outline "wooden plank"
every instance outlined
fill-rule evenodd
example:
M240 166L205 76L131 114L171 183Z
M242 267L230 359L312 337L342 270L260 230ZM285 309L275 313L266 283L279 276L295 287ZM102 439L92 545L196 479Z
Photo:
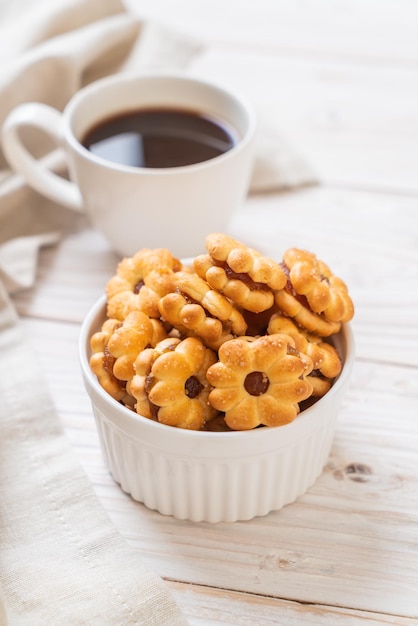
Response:
M188 585L168 581L169 586L177 602L185 614L191 626L207 626L211 625L228 626L289 626L332 626L351 626L358 624L381 626L389 625L400 626L411 626L417 622L411 619L368 612L356 611L325 606L299 604L262 596L243 594L211 588Z
M258 49L267 49L278 54L331 57L375 64L387 63L410 66L416 64L418 57L418 45L416 36L417 10L416 4L407 0L352 0L348 3L343 0L317 0L313 2L278 0L260 0L256 3L249 0L202 0L198 3L192 3L188 0L177 0L176 4L168 0L125 0L124 4L141 18L148 19L198 39L227 47L246 47L256 53ZM31 5L30 0L0 0L0 16L2 20L20 15L22 10Z
M407 0L352 0L348 3L343 0L317 0L313 2L278 0L261 0L255 3L248 0L202 0L198 3L191 3L187 0L179 0L175 3L165 0L154 0L148 3L137 0L126 0L126 5L142 17L150 18L200 39L221 45L245 47L255 52L259 49L268 49L278 54L315 56L320 57L328 56L370 63L412 64L418 60L418 46L415 27L418 17L418 10L416 4Z
M333 59L318 59L314 55L293 57L261 53L257 55L245 49L231 51L214 47L200 57L193 66L193 73L231 85L243 93L254 103L262 131L275 139L278 146L283 145L283 155L291 148L308 162L322 183L374 190L383 189L390 191L417 193L418 141L418 107L417 70L416 66L400 67L387 64L383 66L345 62Z

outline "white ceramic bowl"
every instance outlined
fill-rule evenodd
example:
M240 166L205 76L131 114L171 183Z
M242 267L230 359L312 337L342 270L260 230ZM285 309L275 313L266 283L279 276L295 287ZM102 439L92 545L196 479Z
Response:
M93 306L83 323L80 337L79 352L84 383L91 400L104 458L114 479L126 493L149 508L174 517L199 522L231 522L265 515L292 502L313 484L322 471L328 457L332 442L339 408L347 386L354 359L354 343L350 325L344 325L342 330L335 338L335 344L343 360L343 369L330 391L312 406L301 412L293 422L285 426L238 432L221 432L191 431L163 425L143 417L120 404L103 390L89 366L89 340L92 334L100 328L105 318L105 297Z

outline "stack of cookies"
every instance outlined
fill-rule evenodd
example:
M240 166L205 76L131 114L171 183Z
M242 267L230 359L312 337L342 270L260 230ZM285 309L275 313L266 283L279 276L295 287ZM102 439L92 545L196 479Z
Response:
M206 238L206 252L194 259L191 265L185 266L166 249L142 249L132 257L123 259L107 285L107 318L101 329L92 336L90 365L103 388L118 401L146 418L176 427L198 430L247 430L262 426L279 426L291 422L303 408L327 393L341 369L341 360L331 338L353 317L354 308L345 283L311 252L294 248L287 250L279 263L225 234L213 233Z

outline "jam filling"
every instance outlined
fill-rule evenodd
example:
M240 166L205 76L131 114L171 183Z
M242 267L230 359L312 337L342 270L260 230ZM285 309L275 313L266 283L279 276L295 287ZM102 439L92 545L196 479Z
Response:
M149 374L145 379L144 388L145 392L147 395L148 396L150 392L156 381L154 376L151 374Z
M311 377L316 377L321 378L323 377L319 369L315 369L311 371L309 375Z
M304 307L310 309L306 296L297 293L294 288L290 279L290 271L287 265L283 262L280 264L283 270L287 277L287 283L284 289L289 293Z
M232 325L230 320L221 320L210 313L202 304L202 303L197 301L191 297L186 293L180 290L177 290L177 293L180 293L188 304L197 304L202 307L205 313L206 317L210 318L219 319L223 327L226 332L230 332L232 329Z
M185 394L191 399L197 398L204 388L196 376L192 375L186 380L185 385Z
M266 291L268 289L264 283L257 282L251 279L251 277L246 273L238 273L233 271L229 265L225 262L219 264L219 266L223 268L229 280L238 280L244 283L252 291L262 290Z
M103 366L105 370L108 374L112 381L117 383L121 389L126 389L126 382L120 380L115 376L113 372L113 368L116 358L112 356L107 346L105 346L103 354Z
M247 375L244 382L244 386L247 392L248 393L253 396L260 396L264 394L267 390L269 386L269 380L266 374L262 372L258 371L253 371Z
M194 299L186 293L180 290L181 289L176 289L176 293L179 293L184 299L188 304L198 304L202 307L201 303Z
M104 348L103 357L103 366L105 370L110 376L114 378L113 371L113 366L115 362L116 358L111 355L109 350L107 346Z
M144 386L144 390L147 395L148 396L153 386L155 385L156 381L155 377L151 374L150 373L147 377L146 375ZM159 406L154 404L150 401L149 402L151 413L152 415L155 420L158 420L158 413L160 408Z
M201 303L196 300L186 293L180 290L176 291L181 294L185 301L189 304L196 304L200 306L204 309L206 317L214 317Z
M133 293L136 294L138 294L144 285L145 284L143 280L141 278L135 285L133 289Z

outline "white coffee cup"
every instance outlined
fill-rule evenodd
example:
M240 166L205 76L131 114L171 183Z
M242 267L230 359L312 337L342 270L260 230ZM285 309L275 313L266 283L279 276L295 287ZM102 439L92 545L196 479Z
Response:
M158 74L116 75L92 83L75 94L62 113L47 105L39 103L26 103L15 108L6 119L2 131L3 151L11 167L23 176L31 187L59 204L78 211L85 211L93 225L104 234L115 251L128 257L143 247L168 247L176 256L192 256L201 251L205 236L211 232L226 230L233 214L243 201L248 191L253 163L253 141L256 123L251 105L241 96L222 86L185 75ZM169 167L150 167L122 165L96 155L81 144L87 132L102 121L128 112L153 107L177 109L201 113L218 119L233 129L237 136L234 146L219 156L188 165ZM39 129L65 150L70 181L46 169L44 164L30 153L22 141L20 130L27 126Z

